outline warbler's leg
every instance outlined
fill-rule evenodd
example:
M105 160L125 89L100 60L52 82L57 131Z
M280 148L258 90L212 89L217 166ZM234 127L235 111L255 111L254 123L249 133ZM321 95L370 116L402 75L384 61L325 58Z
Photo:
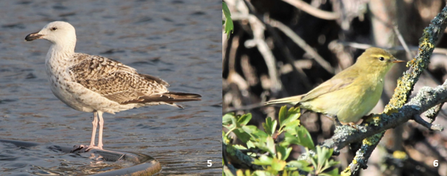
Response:
M325 114L326 117L333 121L337 122L338 121L338 117L337 119L335 115L335 117Z
M374 114L372 113L369 114L363 117L364 118L369 118L374 116Z
M345 125L341 122L340 122L337 116L333 116L335 117L330 118L335 121L335 125L338 126Z
M357 130L358 130L357 125L358 124L354 122L350 122L344 123L346 122L340 122L341 125L347 125Z

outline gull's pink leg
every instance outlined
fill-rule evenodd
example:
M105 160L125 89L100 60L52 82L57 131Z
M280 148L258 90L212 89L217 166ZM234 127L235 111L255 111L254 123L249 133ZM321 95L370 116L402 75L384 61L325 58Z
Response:
M88 148L91 149L89 148L94 148L96 133L98 122L98 112L95 112L93 113L94 115L92 123L93 127L92 133L91 140L90 144Z
M103 148L102 149L103 145L102 139L103 135L103 131L104 121L102 114L103 116L103 112L101 111L96 112L98 113L99 121L99 128L98 143L98 148L102 150Z
M76 145L74 146L72 151L71 152L79 151L83 152L87 152L92 149L97 148L99 148L93 144L95 144L95 142L96 132L98 124L99 119L98 116L98 112L94 112L93 115L92 128L93 126L91 140L90 145L87 146L89 147L82 145ZM101 111L101 115L102 117L102 113ZM101 130L101 132L100 135L102 132ZM100 149L102 149L101 147Z

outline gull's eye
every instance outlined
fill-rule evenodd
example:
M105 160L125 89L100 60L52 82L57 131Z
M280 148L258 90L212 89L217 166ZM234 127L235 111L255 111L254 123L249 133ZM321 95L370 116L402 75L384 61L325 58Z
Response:
M385 60L384 57L379 57L380 62L381 61L384 61Z
M57 27L53 27L49 30L53 31L57 30Z

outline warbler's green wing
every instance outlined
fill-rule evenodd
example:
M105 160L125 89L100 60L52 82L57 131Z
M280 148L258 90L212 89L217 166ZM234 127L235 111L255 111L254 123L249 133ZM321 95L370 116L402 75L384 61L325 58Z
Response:
M311 100L317 98L322 95L330 93L344 88L352 84L359 74L357 73L361 70L357 70L355 66L352 66L345 70L335 75L335 76L321 84L315 88L310 91L302 97L301 98L300 102L310 101Z

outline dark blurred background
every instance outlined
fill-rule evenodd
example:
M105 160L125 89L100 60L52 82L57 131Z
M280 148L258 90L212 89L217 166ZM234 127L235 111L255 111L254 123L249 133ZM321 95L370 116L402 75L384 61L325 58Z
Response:
M377 0L285 0L281 1L265 0L225 0L230 10L235 25L233 34L227 40L227 35L223 34L223 112L252 113L254 118L250 123L262 128L261 124L267 116L276 117L279 107L258 107L264 101L305 93L354 63L359 55L367 48L374 46L387 49L399 59L408 60L417 54L418 43L424 29L446 4L443 0L397 0L393 1ZM412 121L410 121L394 129L387 130L386 134L369 159L368 169L362 171L359 175L447 175L447 132L432 132ZM428 70L422 75L413 92L416 93L423 86L435 87L446 80L447 52L446 38L442 37L433 54ZM302 122L311 133L315 142L319 143L332 136L334 125L327 117L313 113L305 113L301 118ZM396 66L388 73L384 92L380 101L372 112L380 113L388 102L396 86L396 81L405 69L405 63ZM336 159L340 162L343 169L352 161L355 151L345 147ZM434 123L447 127L446 117L443 109ZM404 151L409 157L405 160L395 160L392 155L396 151ZM411 51L411 55L405 51L397 36L402 36ZM297 145L290 159L295 159L300 153L300 149ZM433 167L434 160L439 160L439 167Z

